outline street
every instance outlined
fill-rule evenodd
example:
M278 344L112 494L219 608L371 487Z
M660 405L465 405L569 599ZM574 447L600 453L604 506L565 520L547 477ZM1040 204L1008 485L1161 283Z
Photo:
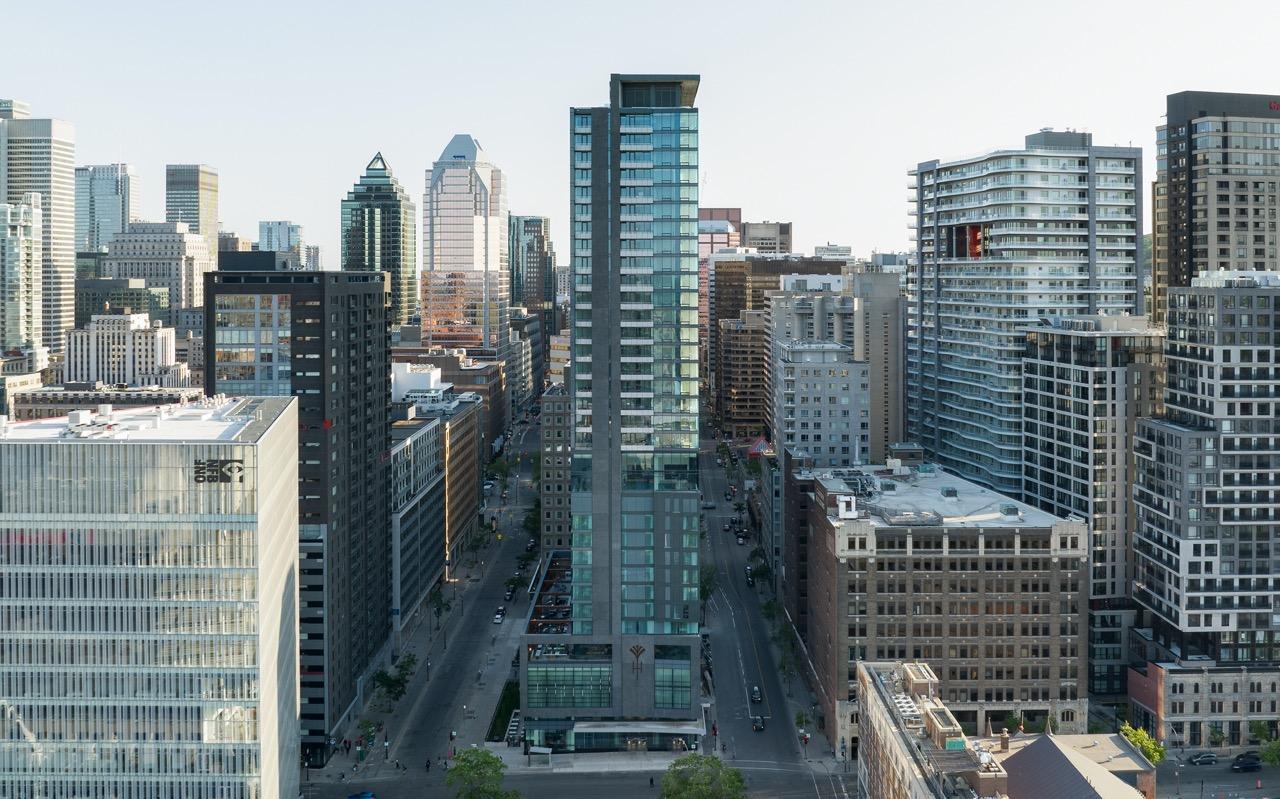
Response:
M1176 752L1170 752L1165 761L1157 767L1157 797L1184 797L1188 799L1260 799L1280 796L1280 768L1266 765L1258 772L1232 772L1230 767L1231 757L1224 755L1218 764L1200 766L1182 764Z

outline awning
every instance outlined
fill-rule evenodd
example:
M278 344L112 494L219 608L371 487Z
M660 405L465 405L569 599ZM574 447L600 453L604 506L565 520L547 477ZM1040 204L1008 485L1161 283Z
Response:
M602 733L643 734L706 735L705 727L697 720L673 721L596 722L574 722L573 733Z

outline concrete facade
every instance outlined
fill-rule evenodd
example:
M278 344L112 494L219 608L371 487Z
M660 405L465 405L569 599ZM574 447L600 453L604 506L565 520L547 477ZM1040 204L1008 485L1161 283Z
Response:
M108 247L108 253L102 264L102 277L117 279L143 279L148 288L162 288L168 290L170 312L184 308L199 308L205 305L204 276L216 268L216 260L211 259L207 241L181 221L161 223L139 222L130 224L125 232L115 234Z

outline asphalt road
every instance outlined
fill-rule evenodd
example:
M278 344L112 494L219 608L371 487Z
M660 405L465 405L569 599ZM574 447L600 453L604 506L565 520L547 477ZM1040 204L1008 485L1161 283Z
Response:
M1173 753L1157 767L1157 797L1197 799L1256 799L1280 797L1280 768L1264 765L1262 771L1237 773L1230 770L1231 757L1225 755L1218 764L1201 766L1180 764L1177 753Z

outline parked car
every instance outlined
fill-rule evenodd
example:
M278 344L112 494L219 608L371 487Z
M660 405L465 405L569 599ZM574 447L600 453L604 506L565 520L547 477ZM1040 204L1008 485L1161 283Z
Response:
M1189 757L1187 762L1192 765L1213 765L1218 763L1218 757L1215 753L1209 752L1200 752Z
M700 505L702 509L707 510L715 509L717 505L713 502L704 502Z
M1261 760L1247 759L1245 760L1238 760L1232 763L1231 768L1232 772L1251 772L1260 771L1262 768Z
M739 545L744 545L745 543L745 539L742 535L738 535L736 538L736 543Z
M752 703L762 703L762 695L759 686L752 685L750 695Z
M752 567L750 564L746 564L745 567L745 574L749 577L752 573Z
M745 581L747 586L754 586L755 580L752 575L748 574Z
M492 624L501 624L504 620L504 616L501 614L495 614L492 620Z
M514 595L514 589L507 589L504 595L504 601L513 601Z
M752 729L755 731L763 731L765 728L765 721L763 716L752 716Z
M731 529L731 524L727 522L723 524L723 528L722 528L724 532L729 532Z

